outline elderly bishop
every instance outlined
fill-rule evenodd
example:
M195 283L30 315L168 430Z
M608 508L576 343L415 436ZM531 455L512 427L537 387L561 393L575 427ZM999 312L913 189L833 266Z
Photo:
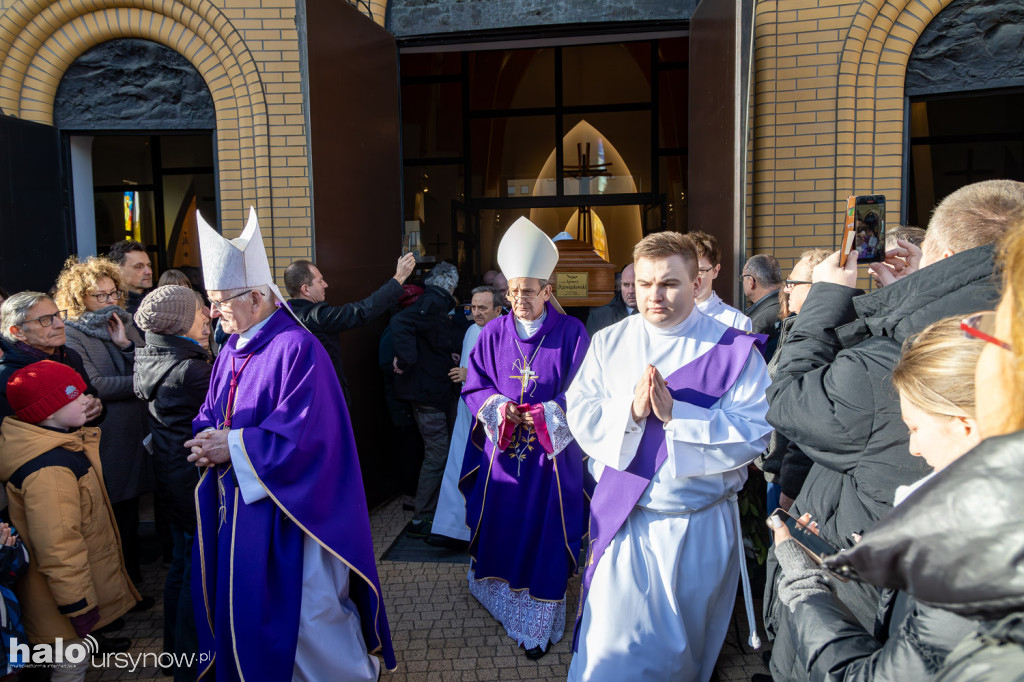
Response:
M198 672L204 680L377 680L381 664L373 654L381 654L388 669L396 667L375 562L359 463L341 388L324 347L294 319L272 277L254 210L246 228L238 239L225 240L198 217L201 255L212 313L230 335L216 360L207 397L193 425L196 437L185 445L193 450L189 459L206 468L196 490L198 525L192 564L192 591L201 651L213 654Z
M470 355L463 397L477 423L465 455L460 486L466 498L466 519L471 532L469 590L505 628L530 658L539 658L564 635L567 579L576 571L585 522L582 455L568 428L565 415L565 394L586 351L589 339L581 322L562 313L553 305L548 280L558 260L558 248L537 226L522 217L511 226L499 244L498 263L510 282L508 296L513 312L484 326Z

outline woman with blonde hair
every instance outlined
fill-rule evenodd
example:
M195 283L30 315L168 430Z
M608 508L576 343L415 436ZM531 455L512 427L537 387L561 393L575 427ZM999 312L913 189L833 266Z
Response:
M873 633L866 630L832 593L829 573L818 566L790 536L785 527L772 518L768 523L775 529L776 553L782 572L777 597L792 613L792 640L796 653L796 667L810 679L929 679L937 672L940 661L975 626L969 620L947 611L920 604L905 593L888 590L882 592ZM900 360L893 371L892 382L899 394L902 419L910 431L909 446L911 454L921 457L934 469L932 473L913 484L897 488L894 502L897 506L949 464L981 441L976 420L973 378L981 347L964 337L958 317L940 319L904 342ZM814 527L809 515L805 514L800 523Z
M135 396L133 385L135 348L144 344L129 315L120 305L123 299L120 270L116 264L103 258L93 257L81 262L72 256L67 262L58 279L55 300L59 308L67 310L66 334L68 347L78 352L107 412L101 425L100 457L105 481L122 541L128 573L137 586L141 583L138 528L139 518L139 496L148 490L150 476L148 459L143 442L148 435L148 417L146 403Z

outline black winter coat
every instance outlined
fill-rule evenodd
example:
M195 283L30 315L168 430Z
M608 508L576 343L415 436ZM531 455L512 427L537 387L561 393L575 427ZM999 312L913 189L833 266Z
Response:
M341 344L338 336L341 332L362 326L371 320L383 314L397 304L404 292L403 287L392 277L381 287L363 300L334 307L325 302L316 303L303 299L291 299L287 302L299 320L323 345L331 360L347 401L351 401L341 355Z
M197 415L207 393L212 369L207 351L192 340L176 336L147 333L145 347L136 349L134 376L134 390L139 399L148 401L149 418L152 437L156 498L172 522L193 533L196 526L194 490L199 478L199 471L195 465L187 461L189 451L183 444L193 436L192 421Z
M808 679L851 682L905 682L931 679L939 672L946 657L959 641L974 631L975 623L956 614L920 603L902 592L887 591L880 602L874 634L868 633L832 593L819 593L797 603L790 619L794 630L798 664Z
M82 378L86 385L86 394L97 397L98 391L93 384L86 370L81 356L75 351L65 346L58 347L52 356L46 357L40 357L19 348L4 337L0 337L0 349L4 353L0 361L0 422L7 416L14 413L6 398L7 383L12 375L18 370L28 365L46 359L61 363L75 370ZM105 405L100 416L84 425L91 427L97 426L105 419L107 411Z
M814 284L784 346L776 378L768 390L768 421L815 462L791 511L796 517L808 511L818 523L822 537L836 547L852 547L851 533L863 533L891 508L896 487L917 481L929 471L925 462L909 454L907 430L900 417L898 396L889 379L904 340L939 319L993 308L998 298L991 245L956 254L880 290L858 296L854 289L827 283ZM771 667L776 679L802 679L788 631L791 614L777 602L774 591L777 566L771 554L764 606L766 628L775 639ZM839 584L837 594L866 630L872 628L879 595L874 587L853 581Z
M621 294L617 293L609 303L599 307L591 308L586 321L586 328L588 336L592 337L599 331L616 323L629 316L630 310L624 301Z
M839 573L883 587L905 590L919 601L980 622L979 632L964 639L948 658L938 680L1015 680L1024 678L1024 497L1020 492L1024 484L1024 431L987 439L925 483L889 515L880 521L857 546L828 560L825 565Z
M779 341L780 327L780 305L777 291L766 295L757 302L748 307L745 313L751 320L753 333L767 335L768 337L764 346L763 355L766 361L770 361L776 352Z
M447 315L458 302L447 291L435 286L428 286L417 302L394 316L390 322L394 353L398 360L398 368L404 372L395 376L395 388L397 398L447 411L455 399L455 384L448 376L448 372L459 364L451 356L460 353L464 331Z

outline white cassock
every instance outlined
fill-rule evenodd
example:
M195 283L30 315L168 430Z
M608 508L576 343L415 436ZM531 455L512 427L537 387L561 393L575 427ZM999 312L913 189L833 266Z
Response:
M456 421L454 426L437 506L431 528L431 532L467 542L471 538L466 522L465 500L458 487L465 452L473 420L473 416L464 400L459 398ZM469 355L483 327L474 323L465 333L459 367L467 368Z
M767 445L772 428L764 419L768 408L765 392L770 382L762 356L753 349L735 383L709 410L676 400L671 421L663 425L653 414L637 425L630 416L635 386L648 363L656 366L664 378L712 349L727 327L695 309L682 323L668 330L657 329L638 314L598 333L567 395L567 420L579 444L592 459L597 479L606 466L625 470L635 455L645 428L665 428L667 458L599 560L583 610L578 649L570 667L568 680L640 680L705 681L710 678L731 618L742 555L738 510L734 498L746 480L746 467ZM753 620L748 597L748 620Z
M752 323L750 319L740 311L726 304L713 290L711 294L705 301L696 304L697 309L704 314L714 318L726 325L745 331L752 331Z
M306 533L303 545L302 587L298 636L292 682L316 682L320 680L337 679L356 681L370 681L378 679L380 664L378 659L368 653L362 631L359 611L349 595L349 568ZM247 504L252 504L268 496L243 451L238 430L228 431L228 442L231 461L243 500ZM264 326L265 321L239 335L237 346L240 350L256 332Z

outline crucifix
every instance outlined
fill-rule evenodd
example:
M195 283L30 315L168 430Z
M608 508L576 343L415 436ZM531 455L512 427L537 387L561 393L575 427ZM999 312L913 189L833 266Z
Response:
M519 374L510 376L511 379L518 379L521 384L521 389L520 404L522 404L525 399L525 391L530 381L535 380L539 375L533 371L528 362L524 364ZM514 366L514 369L519 369L518 367ZM516 364L518 365L518 360Z
M577 150L578 162L576 166L564 166L562 170L567 177L576 177L579 181L579 195L591 195L590 182L592 178L602 176L610 178L611 174L608 169L613 163L603 163L591 164L590 142L586 142L585 150L582 143L577 143ZM587 243L592 243L590 205L580 205L577 220L577 238Z

